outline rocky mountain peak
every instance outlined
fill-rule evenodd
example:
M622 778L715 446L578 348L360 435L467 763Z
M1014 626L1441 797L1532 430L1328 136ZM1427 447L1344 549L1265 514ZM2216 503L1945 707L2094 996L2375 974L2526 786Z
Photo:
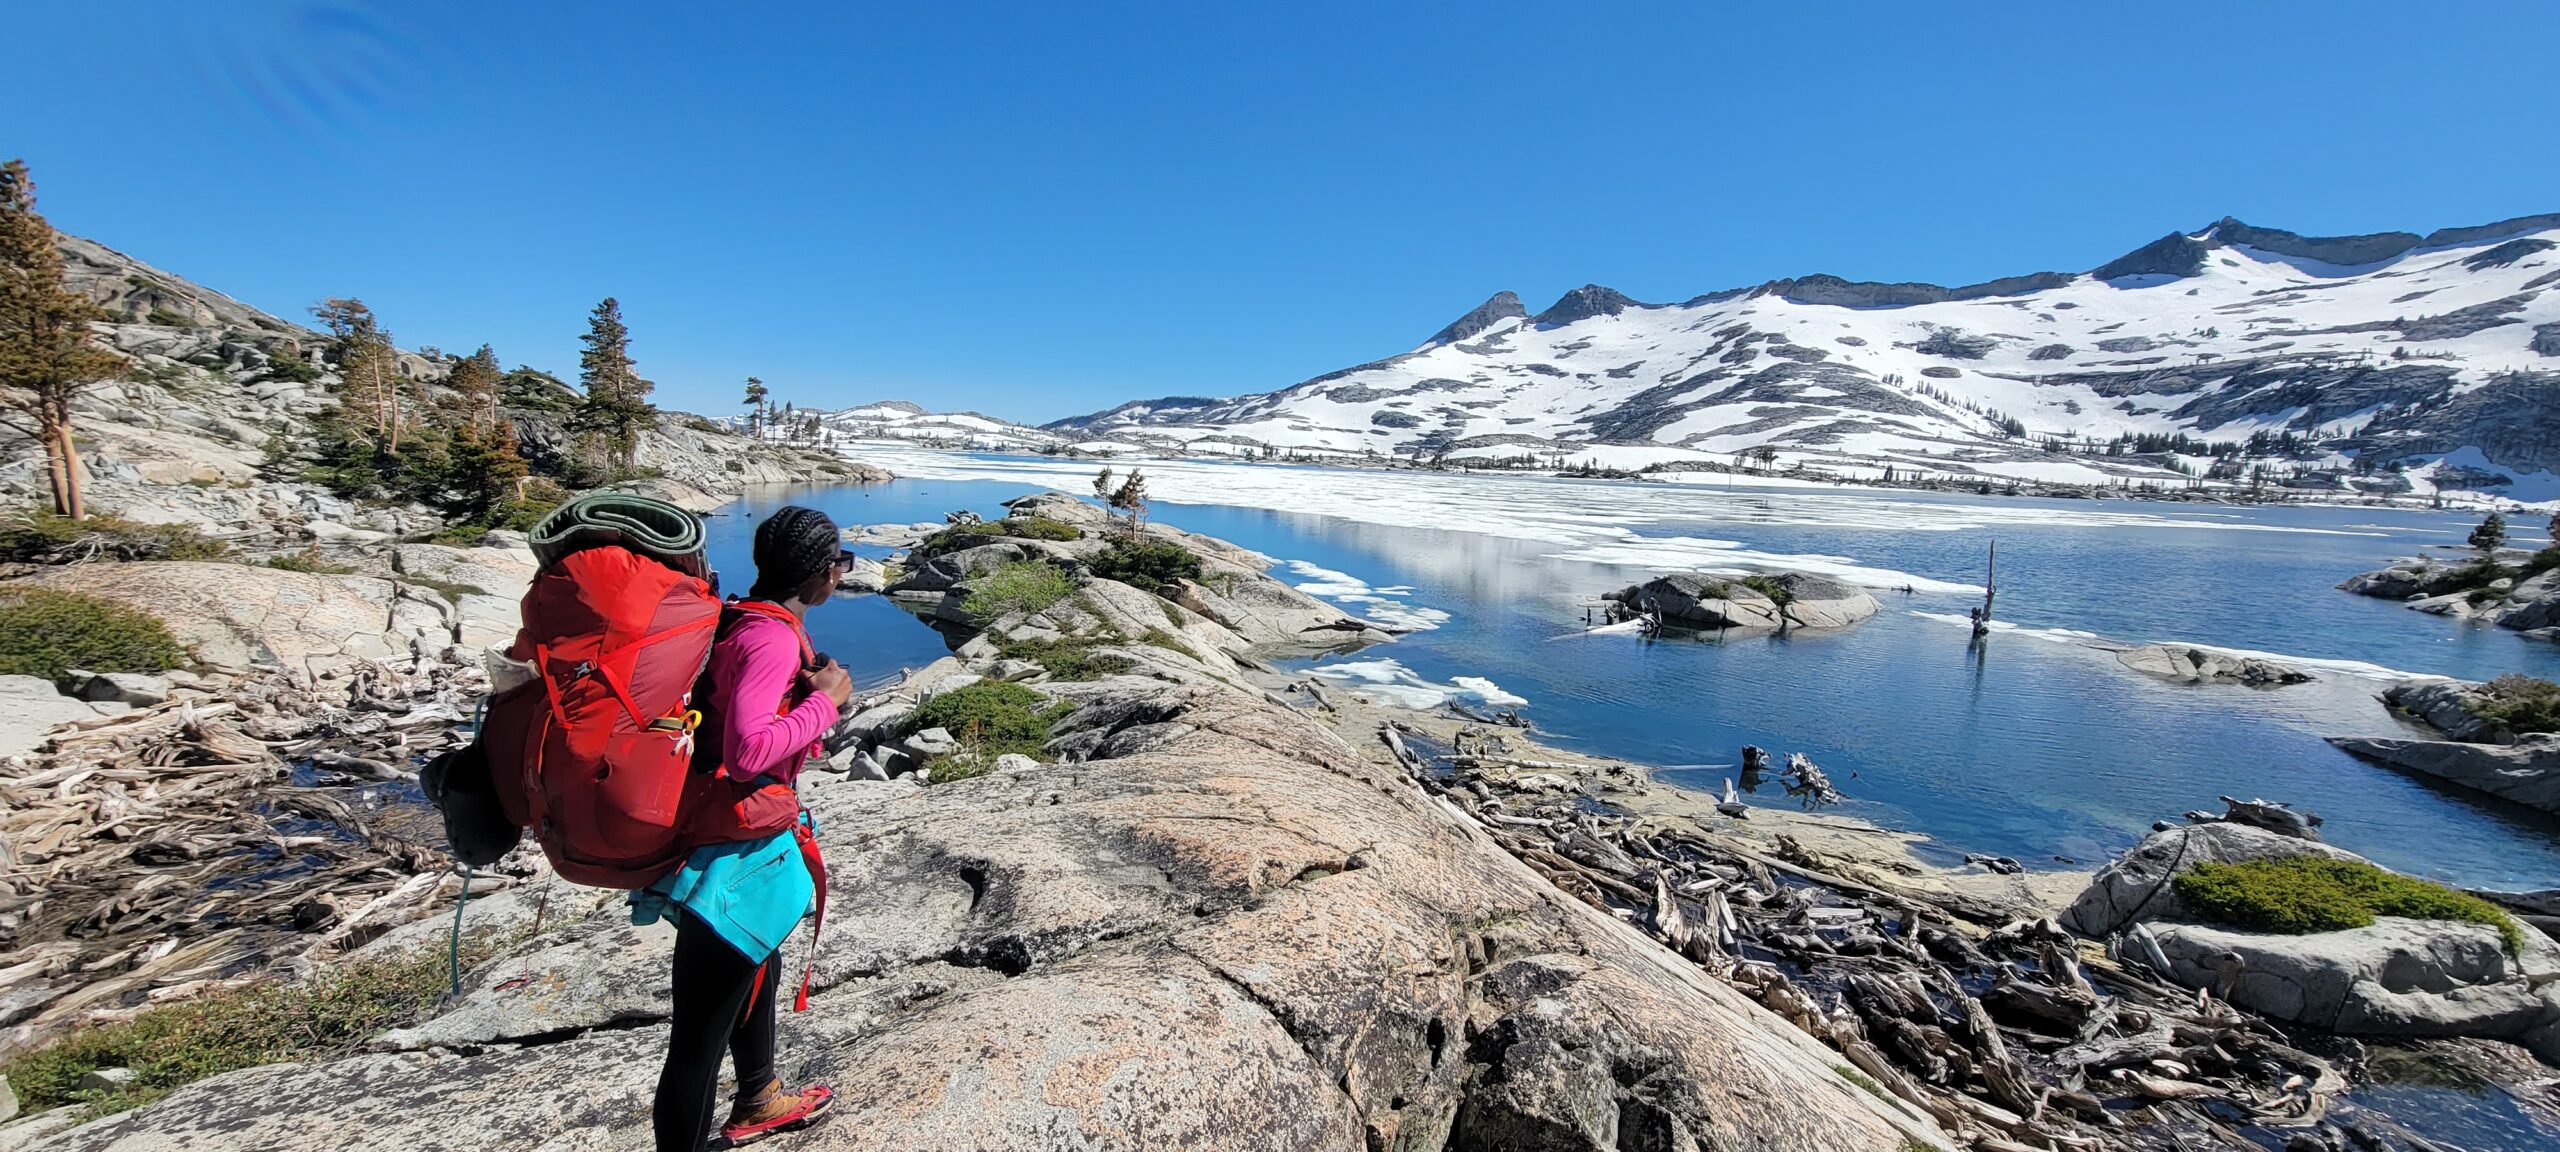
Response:
M2089 274L2093 279L2108 280L2137 275L2162 275L2185 278L2197 274L2204 269L2208 245L2195 237L2181 232L2173 232L2093 270Z
M1437 347L1470 339L1504 320L1526 319L1529 315L1519 297L1512 291L1504 290L1496 293L1481 304L1441 330L1426 343L1426 347Z
M1613 289L1595 284L1587 284L1567 293L1548 309L1534 317L1534 323L1541 326L1562 325L1597 316L1617 315L1631 308L1641 308L1646 306Z

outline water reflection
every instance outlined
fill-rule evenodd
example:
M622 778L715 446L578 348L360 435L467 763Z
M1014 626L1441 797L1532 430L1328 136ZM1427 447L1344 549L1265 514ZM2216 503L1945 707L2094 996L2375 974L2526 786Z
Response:
M2522 888L2560 883L2560 823L2493 800L2451 793L2344 756L2320 738L2393 726L2373 699L2388 669L2481 678L2507 671L2560 673L2560 653L2513 637L2331 590L2342 577L2447 538L2447 517L2357 509L2217 509L1708 490L1201 464L1146 466L1152 487L1183 500L1231 499L1244 504L1158 502L1156 519L1347 576L1347 587L1402 587L1394 602L1450 615L1392 645L1300 663L1442 699L1512 697L1552 740L1597 752L1680 768L1672 779L1718 790L1744 743L1809 755L1845 787L1845 811L1936 835L1950 849L2034 859L2099 859L2136 839L2153 822L2230 794L2292 801L2322 812L2330 840L2398 867L2453 881ZM1582 633L1588 599L1663 571L1662 557L1807 557L1812 564L1912 575L1916 594L1886 596L1884 612L1845 634L1731 634L1710 642ZM1039 486L1080 490L1089 465L939 456L934 479L807 495L847 523L931 521L960 506L991 515L1000 501ZM2318 682L2270 691L2165 684L2123 669L2094 639L2197 641L2311 660ZM813 615L813 625L876 671L942 654L942 640L876 598ZM2000 629L1974 646L1963 623L1993 530L2000 535ZM782 498L763 493L714 528L715 560L743 565L745 528Z

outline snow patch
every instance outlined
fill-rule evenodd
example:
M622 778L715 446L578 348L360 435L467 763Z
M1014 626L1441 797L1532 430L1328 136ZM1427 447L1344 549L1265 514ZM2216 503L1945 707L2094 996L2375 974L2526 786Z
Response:
M1417 711L1430 710L1456 700L1468 700L1488 706L1515 707L1529 702L1484 677L1458 676L1445 685L1422 677L1392 658L1373 658L1308 667L1307 674L1344 684L1353 694L1381 703Z

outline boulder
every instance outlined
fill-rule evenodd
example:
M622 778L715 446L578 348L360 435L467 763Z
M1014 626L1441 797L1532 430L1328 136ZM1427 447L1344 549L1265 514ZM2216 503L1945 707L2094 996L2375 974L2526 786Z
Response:
M956 752L960 747L958 740L947 730L938 727L921 730L908 736L898 745L906 753L921 760L926 760Z
M2500 723L2481 716L2475 711L2484 698L2481 684L2466 681L2433 679L2398 682L2385 690L2381 700L2394 711L2427 725L2451 740L2482 743L2504 743L2515 739Z
M2121 664L2138 672L2183 683L2232 683L2256 686L2277 686L2309 682L2315 677L2289 666L2268 660L2189 645L2177 644L2158 644L2116 652L2116 657Z
M864 557L857 557L838 580L837 587L839 591L860 594L883 592L888 582L887 567L880 561Z
M356 528L333 521L325 520L314 520L304 524L304 532L314 541L330 544L374 543L390 539L390 533Z
M2170 881L2202 861L2228 863L2317 855L2340 859L2359 859L2351 853L2314 841L2284 836L2245 824L2218 822L2173 827L2152 834L2134 848L2102 867L2062 917L2062 923L2087 936L2102 938L2121 932L2139 922L2184 919L2187 911Z
M2512 744L2493 744L2380 737L2334 737L2329 742L2362 759L2495 796L2548 813L2560 814L2560 734L2534 734L2515 738Z
M76 694L80 699L92 702L115 703L135 707L150 707L166 700L174 687L169 677L135 673L93 673L73 671L69 678L77 685Z
M99 713L88 703L60 694L52 683L39 677L20 675L0 675L0 756L26 755L42 747L52 729L71 721L95 718Z
M1765 591L1740 582L1739 577L1703 572L1671 574L1603 596L1637 612L1657 612L1668 622L1699 628L1847 627L1874 615L1879 606L1870 593L1827 577L1803 573L1775 573L1758 579L1784 592L1785 605Z
M2099 871L2062 919L2081 934L2101 938L2136 930L2158 946L2171 978L2277 1019L2346 1033L2422 1036L2468 1036L2520 1042L2546 1061L2560 1062L2560 945L2528 930L2521 949L2510 954L2495 927L2465 922L2380 917L2364 928L2296 935L2261 933L2199 923L2169 881L2207 860L2228 863L2307 856L2362 861L2350 852L2236 823L2205 823L2161 830Z
M2304 935L2270 935L2195 924L2166 924L2151 933L2171 966L2168 976L2189 987L2210 988L2231 1002L2274 1018L2347 1034L2429 1037L2460 1036L2516 1041L2547 1062L2560 1063L2560 985L2560 946L2538 933L2526 933L2520 955L2509 954L2497 930L2485 924L2381 917L2367 927Z
M160 617L201 664L225 670L242 670L261 663L282 664L314 673L339 667L354 659L406 659L411 639L422 636L441 644L452 637L451 604L438 593L375 577L313 574L215 562L147 562L80 565L49 569L28 578L34 584L112 600Z

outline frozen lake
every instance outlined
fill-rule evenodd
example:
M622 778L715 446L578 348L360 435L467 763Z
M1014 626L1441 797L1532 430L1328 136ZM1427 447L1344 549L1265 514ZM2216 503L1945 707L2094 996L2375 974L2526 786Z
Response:
M2514 888L2560 885L2560 822L2483 797L2433 787L2335 752L2320 737L2391 730L2374 694L2400 674L2560 676L2560 650L2332 589L2344 576L2435 545L2459 545L2471 522L2449 514L1961 497L1772 485L1730 487L1188 462L1145 463L1157 520L1257 548L1278 561L1277 574L1354 612L1419 630L1392 644L1294 664L1345 689L1420 708L1449 700L1516 707L1561 745L1673 767L1670 779L1712 788L1747 744L1812 755L1852 799L1843 812L1931 834L1946 853L1989 852L2049 866L2092 863L2138 839L2153 820L2216 804L2216 794L2284 800L2322 813L2330 841L2396 867L2452 882ZM1664 639L1582 634L1586 602L1598 593L1680 568L1812 570L1879 587L1883 613L1847 632ZM1041 487L1086 494L1095 462L954 454L865 445L858 455L903 477L887 486L758 493L713 519L714 562L743 578L753 519L785 502L814 503L845 524L934 520L959 507L995 516L1000 501ZM2135 643L2173 640L2275 654L2317 674L2317 682L2279 689L2168 685L2123 669L2094 639ZM943 654L942 638L887 601L863 596L812 615L817 641L868 681ZM2000 542L2000 631L1974 650L1964 624L1991 540Z

